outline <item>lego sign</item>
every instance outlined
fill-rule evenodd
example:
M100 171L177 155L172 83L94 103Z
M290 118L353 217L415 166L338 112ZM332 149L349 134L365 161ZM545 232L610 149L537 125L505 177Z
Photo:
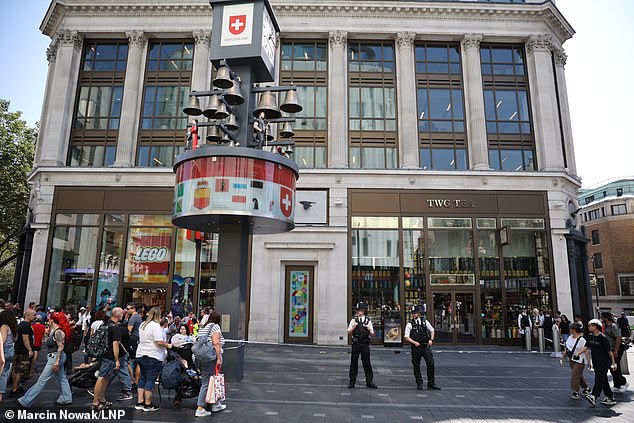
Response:
M244 4L224 6L223 18L221 36L221 41L220 45L223 47L227 46L248 45L252 43L253 23L253 3L246 3Z

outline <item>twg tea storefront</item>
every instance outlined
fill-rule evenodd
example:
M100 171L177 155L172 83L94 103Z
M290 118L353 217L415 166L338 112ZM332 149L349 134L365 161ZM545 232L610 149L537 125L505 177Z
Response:
M183 315L199 306L214 305L218 236L212 233L197 237L195 233L174 227L171 222L173 195L173 189L84 189L62 188L56 190L53 206L53 213L45 275L41 298L42 304L77 308L89 304L99 308L119 306L132 302L161 306L164 311L169 310L175 315Z
M477 343L513 344L520 342L516 317L522 308L555 309L554 287L546 193L541 192L401 191L350 190L349 195L349 254L351 266L349 276L349 304L351 308L360 300L369 304L368 313L378 330L375 342L387 344L402 342L402 329L411 316L410 310L413 305L425 305L427 318L435 326L437 342L462 344Z

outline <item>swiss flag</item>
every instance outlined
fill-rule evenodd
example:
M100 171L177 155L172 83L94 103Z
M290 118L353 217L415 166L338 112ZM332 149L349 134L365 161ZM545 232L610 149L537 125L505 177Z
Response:
M281 186L280 189L280 208L284 216L290 217L293 207L293 192L291 189Z
M229 17L229 29L230 33L234 35L238 35L242 33L246 27L247 20L246 13L241 15L234 15Z

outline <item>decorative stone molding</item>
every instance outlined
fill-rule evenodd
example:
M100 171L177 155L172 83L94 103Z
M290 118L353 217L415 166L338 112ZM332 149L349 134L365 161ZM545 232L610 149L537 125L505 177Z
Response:
M564 49L562 48L557 50L554 56L555 60L555 64L558 66L565 67L567 59L567 54L566 54Z
M46 53L47 61L50 62L55 62L58 48L59 46L59 39L55 37L51 40L51 41L48 48L47 47Z
M553 46L554 46L551 34L539 34L541 35L530 36L526 44L527 48L527 51L529 54L539 50L544 50L549 52L553 50Z
M347 31L339 30L335 30L337 31L333 31L329 32L329 44L331 47L338 46L345 46L347 41Z
M147 39L143 31L127 31L126 34L127 39L128 37L129 46L134 46L140 48L144 48L147 41Z
M62 30L55 34L55 37L58 41L59 45L64 46L71 46L79 51L81 49L83 41L83 37L76 31L66 30Z
M411 48L414 42L416 36L416 32L398 32L396 38L396 43L398 48Z
M462 47L466 49L469 48L479 48L480 46L481 41L483 37L482 34L466 34L463 39L461 43L462 43Z
M192 32L195 42L196 46L201 45L205 47L209 47L211 42L211 31L201 30L196 30Z

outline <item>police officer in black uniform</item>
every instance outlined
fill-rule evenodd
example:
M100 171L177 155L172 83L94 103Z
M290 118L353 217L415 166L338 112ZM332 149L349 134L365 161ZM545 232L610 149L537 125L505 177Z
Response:
M423 381L420 368L421 358L425 359L427 371L427 385L428 389L440 390L442 388L435 384L434 374L435 368L432 350L431 349L435 333L433 326L421 315L422 310L420 306L414 306L412 309L412 320L407 323L404 334L405 341L411 344L412 363L418 391L423 389Z
M352 349L351 362L349 372L349 383L348 388L351 389L355 387L356 379L358 372L358 359L360 354L365 375L366 383L366 388L376 389L377 387L373 381L373 373L370 361L370 336L374 336L374 330L371 320L365 314L368 307L366 303L360 302L356 304L356 316L350 321L347 332L352 335Z

